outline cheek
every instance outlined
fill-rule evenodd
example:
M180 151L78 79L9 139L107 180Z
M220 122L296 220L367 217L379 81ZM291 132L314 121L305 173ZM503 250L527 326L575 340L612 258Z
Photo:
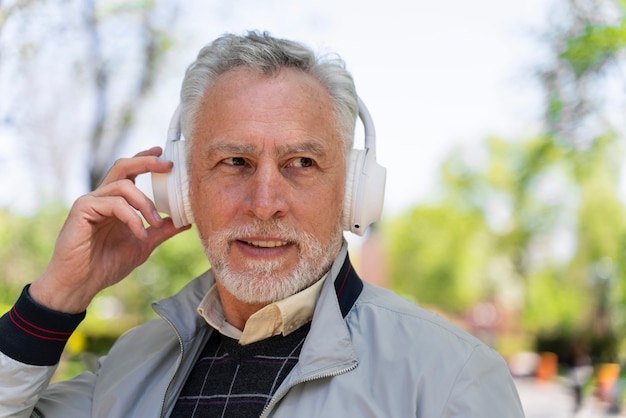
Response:
M205 182L196 180L190 182L190 202L196 224L200 234L204 238L209 234L211 230L215 228L215 223L220 221L220 217L224 215L225 211L226 200L215 191L210 188Z
M311 226L313 232L320 232L327 228L332 234L340 223L342 216L344 193L344 183L338 183L331 185L325 185L321 187L322 190L318 193L311 193L307 195L306 202L302 210L306 211L308 220Z

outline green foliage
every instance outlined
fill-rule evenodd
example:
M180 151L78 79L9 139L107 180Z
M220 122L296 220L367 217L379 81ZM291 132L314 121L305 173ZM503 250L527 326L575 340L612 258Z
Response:
M585 73L601 65L603 61L613 56L626 46L626 20L622 20L618 26L607 26L587 24L580 34L567 39L566 47L562 52L560 57L568 62L577 77L581 77Z
M154 7L154 0L136 0L134 1L126 1L121 3L110 5L106 5L100 9L100 17L105 17L109 15L115 15L121 13L129 13L144 12Z
M524 329L538 335L573 335L582 327L588 327L588 319L592 312L591 295L584 290L586 285L573 282L566 272L547 267L528 276L526 287L526 304L522 318Z
M390 245L392 257L391 269L392 285L399 293L407 295L421 303L437 306L449 312L459 313L466 310L479 300L484 291L485 282L483 276L490 242L482 219L470 213L463 213L450 206L418 207L409 213L392 221L388 227L393 238Z
M559 120L561 116L561 112L562 112L565 106L559 95L556 91L551 91L548 96L549 96L547 108L547 115L551 123L554 124Z
M466 312L477 302L487 300L518 300L523 328L537 336L565 339L594 332L594 341L604 341L599 349L608 357L615 351L613 335L626 323L625 310L624 259L626 244L626 213L618 195L619 166L624 156L615 136L604 135L584 151L559 142L554 137L542 136L521 141L505 141L495 137L486 139L481 158L475 159L460 150L454 151L442 166L442 195L437 203L417 206L402 216L388 222L388 234L391 282L394 289L425 305L433 306L455 314ZM555 251L565 245L573 248L568 254ZM511 299L511 289L521 289L516 296ZM569 231L569 240L560 233L564 230Z
M0 209L0 288L0 305L8 309L13 303L25 285L33 280L43 272L51 255L59 231L67 214L67 208L52 207L42 211L31 217L16 216Z

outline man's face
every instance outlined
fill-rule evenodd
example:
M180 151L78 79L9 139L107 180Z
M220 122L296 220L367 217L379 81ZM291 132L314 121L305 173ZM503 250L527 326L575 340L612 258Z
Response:
M246 303L267 303L284 298L308 286L323 275L338 252L342 243L341 214L345 183L345 162L343 145L337 131L330 97L324 88L312 77L294 69L284 69L276 76L266 77L242 68L225 73L215 80L203 98L202 110L193 135L190 164L190 200L200 236L219 283L236 298Z

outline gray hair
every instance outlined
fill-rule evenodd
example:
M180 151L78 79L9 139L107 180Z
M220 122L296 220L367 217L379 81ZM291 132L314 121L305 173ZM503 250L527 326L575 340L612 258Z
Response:
M224 73L239 67L245 67L269 76L277 74L282 68L293 68L298 69L312 76L324 86L330 95L333 102L335 118L340 135L344 142L346 158L353 145L355 123L358 112L358 100L352 76L345 68L343 60L336 55L318 56L308 47L294 41L274 38L267 33L249 32L243 36L231 34L223 35L201 49L196 60L187 68L181 91L181 129L188 140L199 115L201 99L213 80Z

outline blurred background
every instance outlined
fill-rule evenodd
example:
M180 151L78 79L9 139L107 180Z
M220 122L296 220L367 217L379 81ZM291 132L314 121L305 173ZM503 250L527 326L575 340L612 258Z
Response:
M79 196L96 187L114 160L164 142L170 116L176 106L182 75L201 46L223 33L258 29L306 43L318 52L336 52L344 58L376 123L378 161L388 169L384 218L363 238L346 236L363 278L392 289L408 299L442 315L480 338L504 355L516 379L528 417L621 415L626 386L626 183L624 157L626 126L626 0L456 0L428 1L232 0L192 1L158 0L0 0L0 314L8 311L23 287L43 272L70 205ZM92 304L87 318L70 340L56 378L67 378L93 365L122 332L154 316L150 302L173 293L208 267L194 231L185 232L158 248L148 262L119 285L102 293ZM140 177L137 184L150 195L149 178Z

